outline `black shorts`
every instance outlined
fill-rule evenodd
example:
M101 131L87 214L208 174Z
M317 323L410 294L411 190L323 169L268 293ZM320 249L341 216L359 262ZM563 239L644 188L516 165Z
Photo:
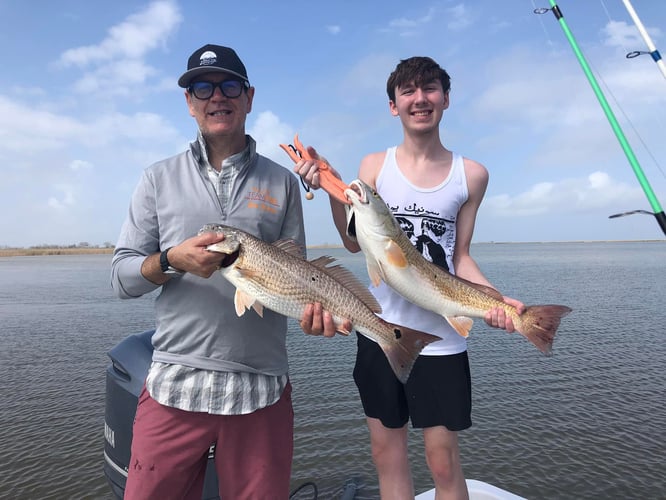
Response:
M402 428L410 418L414 428L427 428L441 425L452 431L459 431L471 427L471 380L467 351L452 355L430 356L419 356L406 383L402 384L392 371L384 353L377 343L357 333L357 356L353 374L366 416L379 419L386 428Z

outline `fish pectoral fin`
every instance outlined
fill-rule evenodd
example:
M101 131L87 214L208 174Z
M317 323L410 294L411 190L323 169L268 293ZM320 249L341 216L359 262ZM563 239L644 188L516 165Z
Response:
M238 317L243 316L246 310L253 308L259 315L263 317L263 306L253 297L239 289L236 289L236 294L235 292L234 299L235 311Z
M473 325L473 319L465 316L448 316L444 318L454 330L460 335L465 338L467 338L471 329Z
M378 287L382 280L381 272L380 268L376 262L372 262L368 261L367 266L368 275L374 287Z
M400 268L404 268L408 266L408 261L404 253L400 247L391 239L386 246L385 252L388 262L392 265Z
M256 270L243 268L237 266L236 268L236 272L243 278L247 280L254 280L260 277L260 273Z

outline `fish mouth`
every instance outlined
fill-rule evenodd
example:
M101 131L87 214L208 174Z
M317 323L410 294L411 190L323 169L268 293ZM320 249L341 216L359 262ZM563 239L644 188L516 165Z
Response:
M345 206L347 218L346 235L355 241L357 239L356 224L356 220L353 206L368 204L368 200L366 194L366 190L363 183L358 178L350 183L348 189L345 190L345 194L352 204Z
M233 233L229 228L217 223L207 223L199 230L198 235L201 235L207 232L211 232L225 235L225 239L216 243L211 244L206 247L207 251L221 254L224 256L219 265L219 269L231 266L238 258L240 254L240 243Z
M354 202L363 204L367 204L368 200L366 196L366 190L364 189L364 185L360 179L355 179L348 185L348 189L345 190L345 195L351 200L353 205Z
M240 252L240 248L237 244L234 249L227 246L224 241L216 243L207 246L206 249L207 251L222 254L223 258L219 264L219 269L230 267L238 259Z

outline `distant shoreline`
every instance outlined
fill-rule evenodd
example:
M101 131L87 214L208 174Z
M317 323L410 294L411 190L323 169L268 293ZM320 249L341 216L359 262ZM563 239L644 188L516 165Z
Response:
M77 247L73 248L63 247L40 247L38 248L8 248L0 249L0 257L31 256L60 255L76 255L99 254L112 254L114 249L112 248L81 248Z
M33 256L69 255L113 254L114 248L86 247L53 247L17 248L0 248L0 257ZM503 242L493 241L475 242L471 245L503 245L526 244L569 244L574 243L578 244L599 243L665 243L665 240L573 240L571 241L544 241L522 242ZM344 249L344 246L335 244L323 244L319 245L309 245L307 249Z
M72 248L66 247L40 247L38 248L0 248L0 257L37 256L68 255L82 255L105 254L113 254L114 248L82 248L76 247ZM339 245L318 245L308 246L309 249L341 249L345 247Z

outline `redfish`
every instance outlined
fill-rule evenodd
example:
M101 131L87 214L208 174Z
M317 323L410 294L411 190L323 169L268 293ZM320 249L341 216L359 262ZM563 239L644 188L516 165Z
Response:
M291 318L300 319L307 305L316 302L321 303L323 308L331 313L339 333L350 334L343 326L345 320L349 320L358 332L377 342L384 352L393 371L401 382L406 382L415 360L426 345L441 338L430 334L386 322L377 315L382 309L367 288L347 269L339 265L333 265L335 259L325 256L309 261L304 258L301 247L293 241L282 241L271 244L239 229L219 224L207 224L199 231L221 233L225 236L223 240L207 247L208 250L225 254L219 272L236 287L234 301L237 315L241 316L248 310L252 309L261 316L264 307Z
M483 318L487 311L500 306L512 320L515 328L542 352L547 355L551 354L553 340L562 317L572 311L569 307L561 305L541 305L529 306L522 314L518 314L516 308L503 302L502 295L494 289L467 281L428 261L412 244L380 195L366 183L357 178L344 193L351 202L348 212L348 234L357 241L365 257L370 279L375 286L382 280L405 298L422 308L440 314L462 337L467 337L473 324L473 317Z

